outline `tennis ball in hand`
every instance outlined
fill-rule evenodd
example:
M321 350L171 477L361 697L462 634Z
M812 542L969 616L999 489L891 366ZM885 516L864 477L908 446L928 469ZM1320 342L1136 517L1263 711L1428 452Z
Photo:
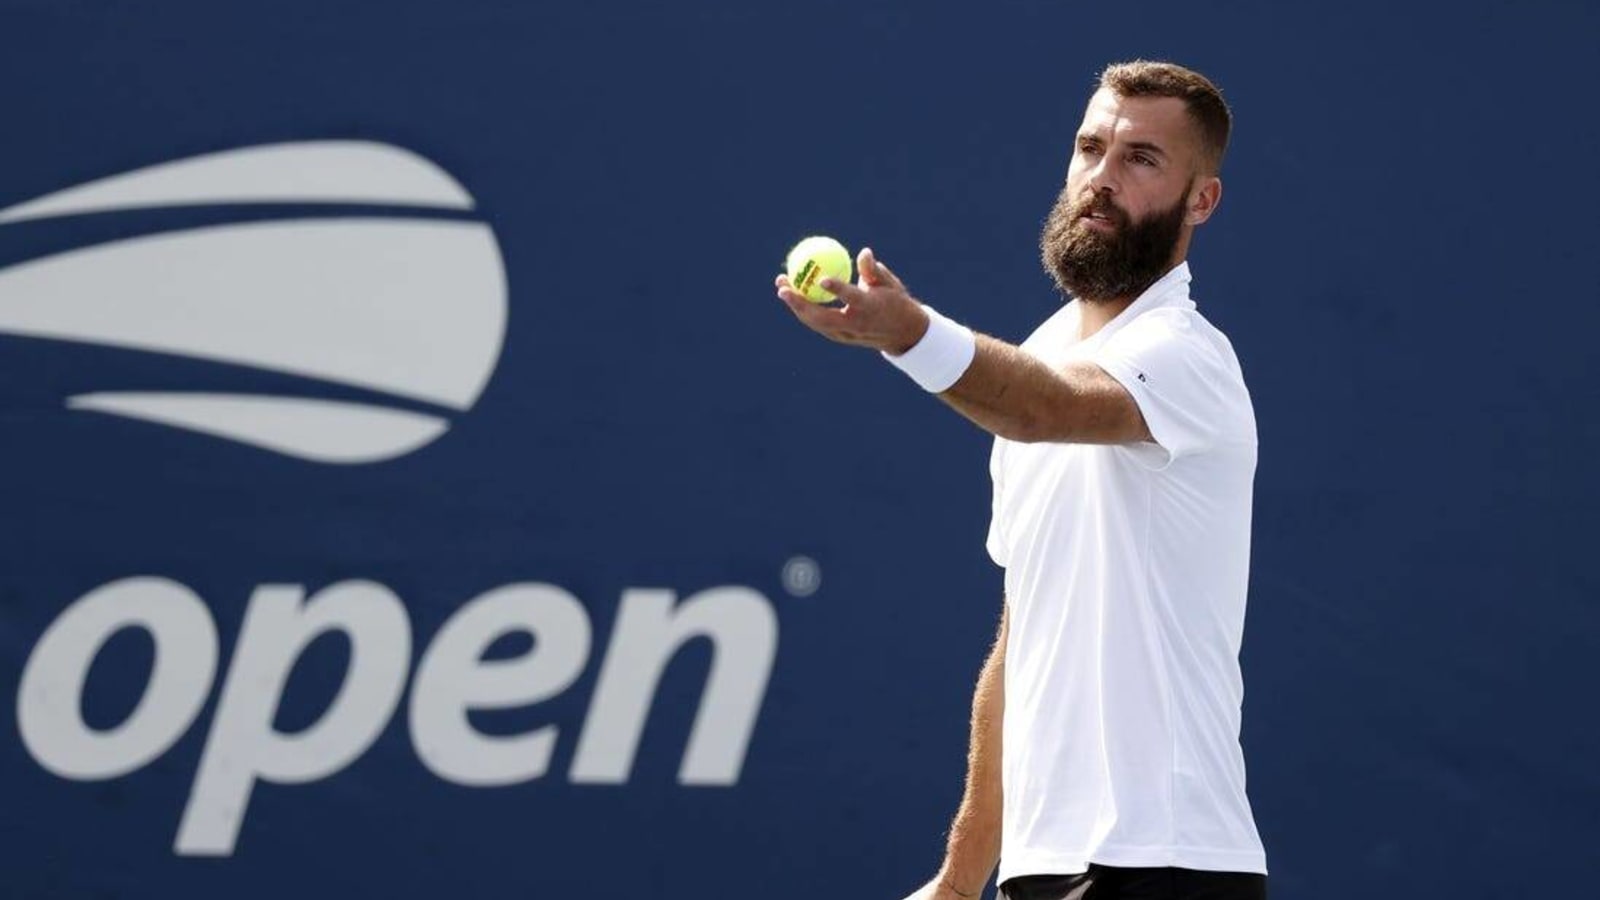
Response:
M833 238L813 235L802 240L789 252L786 263L788 278L793 288L813 303L824 304L836 300L835 295L823 289L819 284L822 279L830 277L847 283L852 277L852 260L846 248Z

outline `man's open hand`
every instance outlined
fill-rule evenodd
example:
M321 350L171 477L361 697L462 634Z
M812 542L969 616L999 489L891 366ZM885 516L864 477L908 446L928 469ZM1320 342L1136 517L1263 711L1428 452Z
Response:
M862 248L857 257L858 284L853 285L833 279L823 279L819 285L836 296L844 305L821 305L810 302L792 288L786 275L779 275L775 282L778 296L803 324L827 338L840 343L874 348L896 356L904 353L919 341L928 327L928 315L887 266L876 260L870 248Z

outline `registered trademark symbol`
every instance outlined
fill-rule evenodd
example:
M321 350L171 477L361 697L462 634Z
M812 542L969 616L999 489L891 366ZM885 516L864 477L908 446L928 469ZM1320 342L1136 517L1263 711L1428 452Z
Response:
M793 597L807 597L816 593L821 583L821 570L819 564L812 558L805 556L795 556L788 560L783 567L781 578L784 589Z

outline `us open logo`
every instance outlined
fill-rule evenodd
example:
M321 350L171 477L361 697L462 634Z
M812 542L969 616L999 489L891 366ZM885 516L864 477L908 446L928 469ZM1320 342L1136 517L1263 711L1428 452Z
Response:
M0 225L50 217L170 207L246 204L341 204L403 208L400 216L282 219L200 227L83 247L0 269L0 333L136 350L261 369L363 391L375 401L228 392L103 390L66 397L67 407L189 430L320 463L372 463L407 454L437 439L478 400L495 369L504 339L508 301L503 261L493 230L482 221L404 216L403 209L473 211L474 199L451 176L426 159L399 147L373 142L321 141L255 146L184 159L105 178L1 210Z

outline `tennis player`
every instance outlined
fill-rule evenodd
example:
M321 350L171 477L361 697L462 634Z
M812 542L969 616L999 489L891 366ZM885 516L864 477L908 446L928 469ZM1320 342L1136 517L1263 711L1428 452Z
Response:
M869 248L858 256L859 283L823 282L844 304L830 308L807 303L780 275L777 294L801 322L831 340L876 349L925 389L995 436L991 460L993 507L986 549L1005 570L1005 596L998 634L975 691L965 793L938 874L912 896L918 900L977 898L998 864L999 893L1009 900L1131 898L1258 900L1266 895L1266 862L1246 794L1240 731L1242 684L1238 661L1245 610L1257 436L1252 405L1231 343L1196 310L1186 256L1195 229L1213 216L1223 192L1219 174L1232 114L1210 80L1178 65L1139 61L1107 67L1087 105L1065 182L1042 233L1042 259L1068 301L1019 347L974 332L920 303Z

